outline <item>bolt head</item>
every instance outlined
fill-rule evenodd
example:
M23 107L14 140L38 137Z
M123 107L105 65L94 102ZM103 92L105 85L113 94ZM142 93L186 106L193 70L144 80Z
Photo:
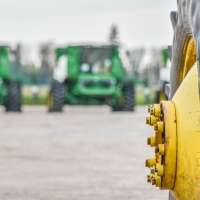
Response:
M147 175L147 182L151 183L151 176L149 175Z
M147 145L150 145L151 141L151 138L148 137L147 140Z
M156 182L155 178L154 178L151 183L153 184L151 185L155 185L156 183Z
M148 116L146 119L146 124L150 124L150 118Z
M150 113L152 105L149 105L148 108L148 113Z
M155 147L155 153L158 153L159 151L159 147Z
M149 165L149 161L147 160L149 159L145 160L145 166L148 167Z
M155 168L151 168L150 171L151 174L155 174Z

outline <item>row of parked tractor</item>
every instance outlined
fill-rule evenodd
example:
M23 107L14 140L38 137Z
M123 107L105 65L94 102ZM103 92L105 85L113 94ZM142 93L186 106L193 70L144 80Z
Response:
M135 104L135 92L134 85L135 81L132 77L128 75L127 71L123 64L120 54L119 46L115 45L71 45L63 48L57 48L55 51L56 62L53 74L53 78L47 100L47 104L49 112L61 112L63 107L65 104L76 105L109 105L113 111L133 111ZM23 83L23 75L17 72L21 71L15 67L20 65L20 62L17 58L16 53L7 46L0 46L0 103L5 106L5 111L21 111L22 101L22 96L21 87Z

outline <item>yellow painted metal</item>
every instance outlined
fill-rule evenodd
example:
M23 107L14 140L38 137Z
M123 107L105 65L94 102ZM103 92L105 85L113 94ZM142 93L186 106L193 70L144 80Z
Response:
M50 93L47 98L47 105L50 110L53 106L53 95Z
M196 50L193 37L189 34L185 41L180 65L179 78L179 87L172 100L173 101L161 101L160 106L159 104L153 105L149 107L149 113L156 118L156 122L153 127L156 131L155 136L155 152L156 164L152 158L147 160L146 164L155 166L156 168L155 172L149 176L149 182L163 189L167 189L172 190L177 200L200 200L200 107L198 81L198 73L196 59Z
M163 143L163 139L162 134L161 132L156 131L155 135L156 137L156 146L158 146L158 145Z
M160 155L164 155L165 151L165 145L163 144L159 144L158 149L159 149L159 153Z
M161 177L156 175L155 178L155 186L157 187L161 187Z
M185 41L184 46L182 53L181 63L180 63L179 80L179 85L180 85L186 76L189 71L195 63L196 61L196 50L194 40L192 36L193 35L188 35Z
M161 91L159 96L159 100L162 101L167 100L166 95L164 91Z
M161 111L160 104L154 104L154 105L150 107L150 114L156 117L160 117L161 115Z
M149 116L151 117L147 117L146 120L146 124L148 124L152 126L154 126L154 124L155 124L157 120L155 116L151 115Z
M160 122L157 122L154 126L154 130L155 130L160 133L163 133L164 129L164 124L161 120Z
M172 100L174 103L176 108L177 126L177 165L175 186L173 190L174 195L177 199L186 200L193 200L200 199L200 109L199 100L198 79L197 62L194 66L190 71L183 81L175 95Z
M157 175L159 176L163 176L164 172L164 166L163 165L159 165L157 169Z
M156 143L156 139L155 136L150 136L152 137L147 138L147 144L151 146L151 147L155 147Z
M176 131L177 127L176 122L176 117L175 106L173 102L169 101L162 101L161 104L163 112L163 118L165 126L164 129L164 133L163 137L164 141L163 142L165 147L164 154L164 159L162 160L162 164L164 167L164 171L162 181L161 189L173 189L175 180L176 172L176 160L177 142Z
M146 167L150 167L148 168L155 166L156 164L156 158L149 158L151 159L147 159L145 162Z

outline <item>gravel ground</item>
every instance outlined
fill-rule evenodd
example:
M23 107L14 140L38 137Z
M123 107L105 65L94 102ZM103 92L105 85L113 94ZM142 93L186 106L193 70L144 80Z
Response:
M146 176L150 171L144 167L144 160L154 155L153 150L146 145L146 138L154 133L152 128L145 125L145 118L147 115L147 107L138 107L135 113L112 113L108 107L66 107L63 113L52 114L47 113L45 107L25 107L23 113L19 114L11 113L7 114L0 110L0 200L168 200L168 191L161 191L150 184L146 183Z

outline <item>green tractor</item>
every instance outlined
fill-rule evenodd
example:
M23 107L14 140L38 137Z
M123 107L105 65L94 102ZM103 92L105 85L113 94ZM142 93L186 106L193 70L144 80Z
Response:
M22 79L21 77L19 67L20 69L20 62L19 58L18 51L13 51L7 46L0 46L0 104L6 107L5 108L5 109L8 113L9 111L16 112L20 112L21 110L21 85Z
M64 104L75 105L107 105L111 106L113 111L134 111L135 102L134 79L128 76L120 58L119 47L115 45L100 46L88 45L82 46L68 46L64 48L57 48L55 52L56 56L56 62L57 64L54 71L54 80L51 87L47 101L49 110L51 112L61 112Z

